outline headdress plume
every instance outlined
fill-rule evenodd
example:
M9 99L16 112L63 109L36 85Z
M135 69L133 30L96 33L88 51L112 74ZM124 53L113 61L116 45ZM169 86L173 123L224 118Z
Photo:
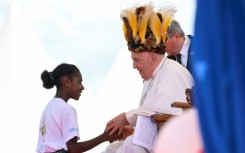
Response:
M165 5L157 11L154 11L154 7L151 3L136 7L128 8L122 11L121 16L122 21L123 19L123 25L124 35L126 40L128 44L128 49L131 51L136 52L140 52L147 51L154 52L162 54L165 53L165 49L166 33L168 27L173 18L176 11L174 6L172 5Z

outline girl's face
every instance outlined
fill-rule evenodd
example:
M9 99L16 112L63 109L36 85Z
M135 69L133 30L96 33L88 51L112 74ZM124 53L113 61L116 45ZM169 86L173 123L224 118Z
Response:
M70 78L71 84L69 90L69 97L75 100L79 100L80 97L83 90L85 89L82 83L82 80L83 82L82 76L80 72L76 75L72 76L71 80Z

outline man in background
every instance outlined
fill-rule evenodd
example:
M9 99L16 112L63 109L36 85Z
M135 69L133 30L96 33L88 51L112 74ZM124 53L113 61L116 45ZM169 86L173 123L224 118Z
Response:
M193 36L189 35L185 35L185 34L180 25L178 21L174 20L172 20L167 30L167 34L166 49L165 49L168 55L168 58L172 59L178 62L188 69L191 73L192 72L191 67L191 61L194 55L191 47L191 43Z

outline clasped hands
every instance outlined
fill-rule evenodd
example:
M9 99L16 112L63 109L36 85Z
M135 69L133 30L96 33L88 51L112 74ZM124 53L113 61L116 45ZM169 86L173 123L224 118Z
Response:
M106 127L105 132L108 133L109 131L109 136L113 137L114 138L110 143L117 140L121 141L126 139L127 137L133 133L134 129L132 126L130 126L127 120L126 115L125 113L123 113L119 114L119 115L115 117L106 124Z

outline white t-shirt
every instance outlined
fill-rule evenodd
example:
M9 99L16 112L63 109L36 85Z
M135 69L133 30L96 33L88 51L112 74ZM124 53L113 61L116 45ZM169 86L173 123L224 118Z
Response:
M67 150L66 142L75 137L76 136L79 140L79 129L77 121L77 115L76 111L70 104L66 103L63 99L59 98L53 98L47 105L44 110L40 121L39 130L39 135L37 147L36 149L37 153L48 153L63 149Z

